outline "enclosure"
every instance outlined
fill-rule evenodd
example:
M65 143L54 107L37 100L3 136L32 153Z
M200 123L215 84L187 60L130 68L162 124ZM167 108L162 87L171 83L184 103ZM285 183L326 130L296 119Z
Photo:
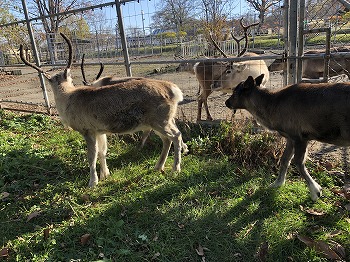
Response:
M310 147L312 161L309 166L325 189L325 198L314 204L310 202L305 184L291 171L291 181L283 189L275 191L268 189L276 170L275 163L279 159L283 142L273 134L263 131L244 110L234 115L224 104L230 94L215 91L207 98L214 121L197 121L198 96L200 92L196 76L190 72L178 70L180 64L207 61L241 61L263 59L269 67L275 61L283 70L271 71L266 88L276 88L302 81L347 81L349 72L345 65L336 71L334 66L339 64L338 59L349 57L350 4L346 1L329 0L265 1L272 4L263 16L246 1L182 1L187 4L194 3L195 19L184 22L176 17L172 23L161 23L162 13L172 1L150 0L83 1L69 10L40 15L29 0L16 1L20 10L13 19L0 24L0 104L1 108L0 165L4 173L0 181L1 188L8 190L0 193L1 208L3 220L0 224L6 237L0 235L1 245L0 256L14 261L24 259L47 261L51 258L72 261L205 261L206 256L209 261L277 261L276 258L291 261L311 260L324 261L337 247L345 250L344 260L349 259L349 198L339 188L348 167L348 150L314 142ZM103 76L112 75L119 77L134 76L168 80L178 85L184 94L184 101L180 104L177 117L186 142L190 144L192 151L185 159L182 174L159 174L149 170L154 163L159 142L152 137L144 150L139 148L138 135L119 138L111 135L110 163L114 167L112 178L95 190L87 189L85 145L76 133L67 131L54 120L57 115L52 90L41 74L20 62L18 51L20 43L24 45L27 58L49 72L63 70L67 59L67 45L58 33L64 32L72 41L74 61L72 72L75 85L82 85L81 60L85 53L85 70L88 82L94 80L102 62L104 66ZM240 22L242 18L245 25L262 23L250 28L248 35L248 51L259 55L253 58L237 57L238 51L244 47L244 41L239 44L233 38L243 36ZM303 62L307 59L322 60L323 73L316 80L303 77ZM198 3L225 3L218 20L205 16L207 9L199 7ZM64 16L64 22L56 33L46 32L44 21ZM224 58L209 39L211 32L219 46L229 57ZM41 113L37 115L26 114L11 115L12 111ZM323 242L332 243L330 250ZM202 120L207 118L202 111Z
M80 84L82 79L79 67L82 55L86 54L86 69L88 78L93 79L97 74L99 63L102 62L106 67L103 75L130 76L144 76L170 80L179 85L183 91L186 99L181 106L181 116L191 121L195 120L197 104L198 85L195 77L187 72L176 72L175 69L180 62L194 62L209 58L217 57L218 53L207 38L206 32L197 27L195 23L184 33L177 23L164 27L153 22L154 16L162 5L160 1L117 1L115 2L96 2L91 6L81 7L57 14L69 16L68 21L78 20L72 27L65 25L61 29L71 37L74 49L75 66L73 73L75 83ZM306 8L305 1L298 2L278 1L271 6L264 25L260 28L254 27L249 32L249 51L256 52L268 65L285 53L289 64L287 73L272 72L267 87L279 87L297 81L297 75L302 65L296 66L303 58L304 50L325 50L325 48L346 47L349 39L348 34L349 26L346 11L348 7L339 1L330 1L309 1ZM25 44L28 57L44 66L47 70L60 68L64 63L67 47L58 33L43 33L43 19L32 14L25 16L29 9L23 0L20 7L24 10L16 21L1 25L3 32L17 32L15 37L5 33L0 47L1 85L1 107L21 110L55 112L55 107L50 88L46 87L45 82L34 71L21 65L18 55L18 44ZM226 25L219 33L227 36L230 31L238 36L242 34L238 21L242 17L246 25L258 21L257 13L243 1L229 2L224 10L230 10ZM209 98L209 103L215 119L228 119L231 115L222 104L227 96L215 91ZM229 56L237 55L237 43L232 38L220 41L220 34L216 37L220 46ZM336 59L337 55L347 56L347 53L333 53L329 59ZM229 58L230 61L241 61L242 59ZM315 55L321 57L329 57L324 54ZM329 28L328 34L324 28Z

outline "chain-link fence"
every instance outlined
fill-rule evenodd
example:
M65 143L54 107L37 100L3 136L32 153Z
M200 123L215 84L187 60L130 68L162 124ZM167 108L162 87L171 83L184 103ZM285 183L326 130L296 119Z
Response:
M72 17L65 22L63 32L69 35L73 45L74 65L73 76L75 84L80 84L82 79L79 67L83 53L86 58L86 70L87 78L94 79L99 69L99 62L105 64L104 75L128 76L131 71L133 76L145 76L163 79L175 82L183 91L186 100L179 110L179 117L192 121L196 120L197 112L198 81L192 73L175 71L179 63L193 63L208 58L218 57L220 54L212 45L207 36L194 26L191 30L193 34L185 36L179 34L176 28L161 28L151 23L161 4L160 0L150 1L125 1L103 2L98 5L71 10ZM33 16L19 21L0 26L2 31L0 45L0 98L2 107L21 110L42 111L55 107L51 89L43 86L34 70L23 66L19 58L18 50L19 44L24 44L28 59L35 62L35 57L28 31L28 22L31 26L39 60L44 70L57 70L65 64L67 51L66 43L58 34L46 34L41 18ZM266 23L258 33L254 26L248 33L248 51L254 51L269 65L287 49L285 42L289 40L283 36L293 23L298 24L298 20L287 20L285 13L289 1L280 1L266 19ZM325 27L330 28L330 42L332 48L347 47L349 26L346 8L338 1L333 0L321 1L306 1L305 10L298 9L299 14L305 11L305 19L298 26L306 30ZM213 92L208 99L213 119L228 119L231 113L224 107L224 102L228 95L223 95L219 92ZM237 37L243 35L239 30L239 18L243 17L246 24L251 24L258 20L256 12L232 8L230 28ZM305 51L314 50L326 50L326 32L305 34ZM222 50L230 57L237 55L237 50L243 48L244 40L239 47L230 35L231 31L225 31L226 39L217 43ZM270 72L270 80L267 85L268 88L281 87L285 82L280 72ZM7 41L6 33L14 35L14 40ZM320 61L324 61L322 53ZM118 21L118 11L121 18ZM289 27L284 24L289 21ZM281 64L287 64L282 59ZM45 97L47 91L47 102Z

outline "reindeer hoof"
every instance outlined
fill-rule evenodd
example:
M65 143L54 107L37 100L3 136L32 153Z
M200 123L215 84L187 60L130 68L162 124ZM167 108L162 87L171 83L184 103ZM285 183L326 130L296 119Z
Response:
M108 169L104 172L101 172L100 175L100 180L103 180L107 178L110 174L110 173Z
M317 201L319 197L320 198L322 195L322 187L316 183L316 186L312 189L310 189L311 198L313 201Z
M89 187L91 188L95 187L98 183L98 181L89 181Z
M279 181L278 179L276 180L271 184L270 183L270 188L278 188L284 185L284 181Z

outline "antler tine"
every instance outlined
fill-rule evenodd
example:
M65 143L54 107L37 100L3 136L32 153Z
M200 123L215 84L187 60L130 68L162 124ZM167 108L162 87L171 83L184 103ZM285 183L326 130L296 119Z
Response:
M67 66L66 69L67 67L67 69L71 67L72 63L72 45L70 40L66 35L61 32L60 34L64 39L68 45L69 55Z
M82 81L84 85L92 85L88 82L87 82L84 69L85 55L86 54L83 54L82 59L81 66L81 70L83 78L83 81ZM103 63L100 63L100 69L95 79L95 80L99 79L99 78L101 75L104 69L104 67Z
M261 22L257 22L249 25L244 25L243 22L243 16L240 20L240 24L244 32L244 36L239 40L239 42L235 41L238 43L238 52L240 49L239 43L241 40L245 39L245 44L243 50L239 52L238 57L239 57L243 56L246 52L248 47L248 34L247 32L250 27L258 25ZM233 37L233 34L232 35Z
M31 63L27 60L26 59L24 53L24 49L22 43L20 46L20 57L24 64L25 64L35 69L39 72L42 73L44 73L44 70L33 63Z
M209 37L210 35L210 40L211 40L215 48L226 58L228 58L228 57L222 49L218 46L217 42L213 39L212 32L210 32Z
M81 67L81 71L83 79L83 81L82 81L84 85L88 85L89 84L86 80L84 69L85 54L82 55Z
M98 74L97 75L95 80L99 79L99 78L101 75L104 69L104 66L102 62L100 62L100 69Z

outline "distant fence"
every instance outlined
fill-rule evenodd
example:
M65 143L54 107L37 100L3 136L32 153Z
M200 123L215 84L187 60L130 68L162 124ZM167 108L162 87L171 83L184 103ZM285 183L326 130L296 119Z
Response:
M87 56L87 66L100 62L120 68L124 67L123 75L140 75L140 68L147 64L154 66L156 72L160 72L170 64L174 67L179 61L174 61L174 54L181 54L185 60L201 59L205 56L212 57L219 54L211 52L210 44L202 37L198 36L190 41L184 38L164 39L155 33L160 31L148 25L144 26L143 21L151 19L155 11L147 6L150 5L159 6L160 0L141 1L127 0L118 0L98 5L71 10L71 14L78 13L83 17L94 10L102 11L99 26L91 25L89 33L83 36L79 30L71 30L70 35L73 44L75 64L79 64L83 53ZM24 70L23 66L18 57L18 49L19 43L26 43L30 59L34 62L36 54L41 63L46 67L52 67L62 66L66 60L67 49L63 40L59 37L43 33L43 28L40 17L31 17L5 25L0 25L0 30L18 30L19 26L23 32L20 41L13 43L10 48L2 48L4 41L0 42L0 77L7 74L9 70ZM283 50L288 50L288 59L295 62L301 55L296 52L290 52L290 46L283 45L295 41L299 38L296 28L294 34L290 33L291 26L295 25L303 30L322 27L331 27L331 46L344 46L350 44L349 29L349 23L340 14L345 10L341 4L332 0L327 0L317 7L312 4L297 10L297 14L305 13L305 19L301 21L284 17L276 17L278 36L282 37L283 29L287 29L289 38L279 38L276 45L279 50L273 50L281 54ZM7 82L0 83L0 102L8 101L16 103L39 103L29 95L26 101L19 95L15 97L10 95L15 93L17 80L3 77ZM305 36L305 49L317 46L325 47L325 34L320 32ZM42 92L43 103L49 108L54 107L52 97L48 96L44 81L38 78L36 92ZM227 55L231 56L237 54L237 45L232 39L218 43ZM251 35L249 39L254 39L253 45L255 49L262 49L266 51L270 51L264 41L271 41L267 39L259 38ZM168 79L181 86L192 86L195 80L188 74L188 79L176 77ZM123 27L126 21L137 23L133 29ZM293 5L298 5L304 0L286 1ZM273 59L270 52L269 57L261 57L270 63ZM27 37L31 34L27 29L28 24L32 29L32 40ZM191 101L196 99L196 91L192 93ZM284 13L279 10L276 14L280 15ZM38 51L35 55L34 45ZM327 17L323 21L320 17ZM275 57L281 57L275 53ZM311 1L317 3L321 1Z

